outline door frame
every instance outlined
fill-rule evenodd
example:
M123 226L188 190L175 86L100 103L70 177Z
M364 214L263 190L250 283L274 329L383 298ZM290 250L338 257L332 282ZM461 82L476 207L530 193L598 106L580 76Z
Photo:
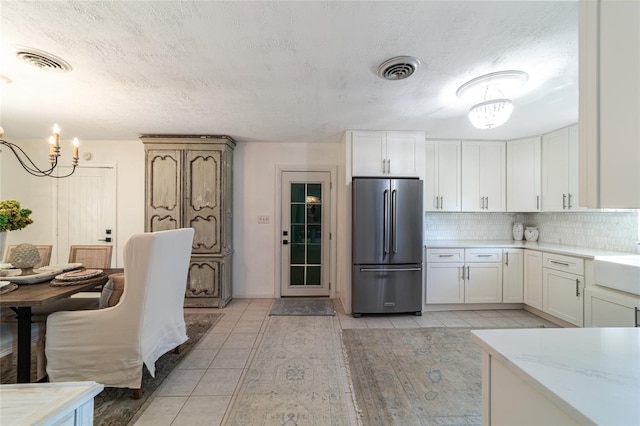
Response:
M337 190L336 186L337 178L337 166L328 165L324 166L276 165L275 181L276 189L275 193L276 195L275 205L276 217L274 246L275 248L275 265L274 298L281 298L282 262L282 176L283 172L329 172L331 185L329 189L330 199L330 231L331 237L329 241L329 279L330 285L329 298L333 299L336 297L337 279L337 271L336 267L337 261L337 203Z
M118 171L117 164L111 163L86 164L78 165L76 169L113 169L114 200L114 226L115 232L112 232L112 239L111 243L113 247L112 256L112 264L118 265L117 261L118 257L118 238L117 240L118 218L117 210L118 202ZM58 249L58 237L59 231L58 227L59 205L59 187L56 181L52 186L53 198L52 202L53 206L52 217L52 241L54 241L52 255L52 259L60 259ZM61 263L65 263L67 258L63 255ZM62 164L60 167L71 167Z

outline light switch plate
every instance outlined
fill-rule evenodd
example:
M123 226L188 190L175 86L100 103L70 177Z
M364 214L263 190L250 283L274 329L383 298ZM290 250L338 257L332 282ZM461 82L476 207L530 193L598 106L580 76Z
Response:
M269 224L270 222L270 216L268 215L258 215L258 223L261 224Z

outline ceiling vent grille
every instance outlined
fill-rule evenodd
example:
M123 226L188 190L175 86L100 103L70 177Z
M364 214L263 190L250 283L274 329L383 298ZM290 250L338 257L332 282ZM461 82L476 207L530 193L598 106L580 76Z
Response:
M399 56L387 60L378 67L378 75L382 78L389 80L399 80L407 78L413 74L420 67L420 61L416 58L408 56Z
M28 64L44 70L59 71L65 72L71 70L72 68L70 64L58 57L54 55L37 49L21 47L16 47L16 57Z

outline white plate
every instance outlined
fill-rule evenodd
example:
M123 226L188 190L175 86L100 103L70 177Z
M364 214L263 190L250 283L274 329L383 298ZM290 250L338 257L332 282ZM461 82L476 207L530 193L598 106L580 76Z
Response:
M0 269L9 269L13 268L13 265L9 263L0 263Z
M34 274L33 275L21 276L6 277L8 281L13 282L17 284L32 284L39 283L50 280L58 274L59 274L59 270L57 271Z
M35 272L48 272L56 270L60 272L64 272L68 271L82 267L82 263L68 263L66 264L61 264L44 266L40 268L34 269Z

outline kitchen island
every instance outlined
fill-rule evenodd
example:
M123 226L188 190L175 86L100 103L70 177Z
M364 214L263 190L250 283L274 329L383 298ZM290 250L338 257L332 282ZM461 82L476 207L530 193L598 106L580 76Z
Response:
M482 425L515 424L548 425L557 424L640 425L640 328L586 328L582 329L540 329L474 330L471 338L483 348L482 385Z

